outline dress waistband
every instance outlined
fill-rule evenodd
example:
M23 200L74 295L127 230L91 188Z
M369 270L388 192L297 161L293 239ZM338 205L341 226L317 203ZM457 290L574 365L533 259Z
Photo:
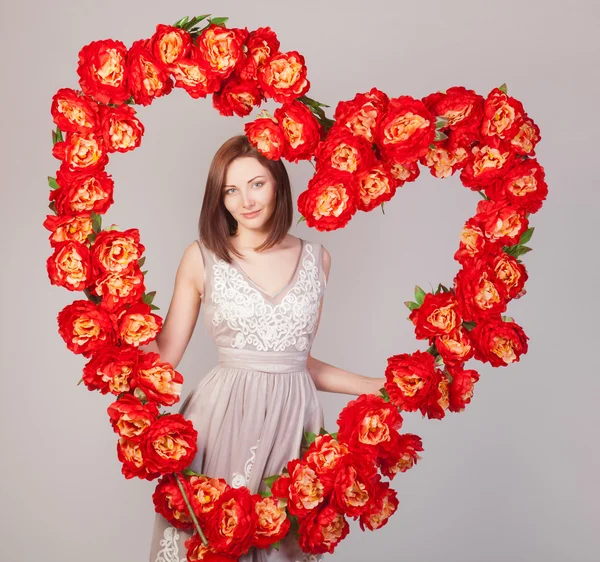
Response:
M287 373L305 370L307 362L308 354L306 351L260 351L256 350L224 347L217 346L218 352L219 364L229 367L276 373Z

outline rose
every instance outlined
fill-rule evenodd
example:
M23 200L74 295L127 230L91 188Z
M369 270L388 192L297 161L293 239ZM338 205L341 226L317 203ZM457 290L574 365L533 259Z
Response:
M91 254L94 265L98 267L102 272L122 273L133 268L134 264L138 261L145 250L145 246L140 241L139 229L132 228L124 231L112 230L104 230L98 233L91 250Z
M521 102L510 96L498 88L494 88L489 94L484 103L484 116L481 126L481 131L483 135L491 137L496 136L505 140L510 140L516 135L520 127L522 120L524 111Z
M114 320L117 334L120 340L125 343L137 347L140 345L148 344L156 338L162 327L163 321L161 317L150 312L151 310L150 305L139 301L127 308L127 304L116 310L114 314Z
M194 524L183 495L175 479L178 478L188 498L191 492L188 481L175 474L168 474L161 477L158 482L152 496L153 502L155 507L155 511L165 517L171 525L178 529L184 530L189 532L194 530Z
M78 54L79 59L77 71L81 88L86 94L92 97L100 103L107 104L115 104L119 105L126 101L130 96L128 85L128 70L125 63L127 52L126 46L120 41L108 39L106 40L94 41L82 48Z
M64 132L80 132L83 136L96 131L98 124L97 113L98 109L98 105L92 100L79 91L76 91L70 88L60 88L52 98L51 113L55 124Z
M95 279L91 291L102 298L102 307L108 311L114 311L126 304L137 303L145 292L144 275L137 264L130 269L122 273L107 273Z
M167 95L172 91L173 85L173 81L168 72L157 61L152 52L151 40L143 39L134 42L127 53L126 63L129 73L129 87L135 103L144 106L150 105L156 98Z
M171 72L174 64L187 56L192 42L190 34L183 29L174 27L169 25L158 24L156 28L155 32L148 42L148 47L152 52L154 58L154 62L166 73Z
M507 297L505 284L496 278L494 271L485 259L475 259L470 264L459 271L454 279L455 291L458 304L458 312L465 321L482 321L506 311Z
M361 173L357 173L357 187L358 191L357 208L362 211L367 212L379 206L383 203L390 200L395 195L397 187L401 182L395 178L392 174L388 164L382 161L379 161L368 169Z
M349 524L342 514L333 506L328 504L314 510L300 522L299 531L299 544L301 549L306 552L317 553L333 552L335 548L345 537L349 532Z
M170 363L160 360L160 354L149 352L144 354L139 364L137 375L134 382L134 386L142 389L148 398L166 406L170 406L179 401L183 382L183 377L180 372L175 371Z
M51 215L47 215L43 223L44 227L51 232L49 239L51 246L54 247L59 243L65 240L70 240L81 243L86 243L89 235L93 233L93 226L90 212L79 212L72 215L57 216Z
M81 354L87 358L97 351L114 343L115 336L111 319L107 313L95 304L87 300L77 300L62 309L57 316L58 328L59 333L65 342L69 350L76 354Z
M366 171L372 167L375 163L376 159L370 144L362 136L356 136L346 129L334 126L329 132L327 138L318 144L315 155L316 161L316 173L330 169L339 170L343 172L353 173Z
M478 202L474 219L479 224L487 239L493 242L504 245L510 245L518 243L522 234L528 229L528 220L523 211L514 207L505 201L496 201L482 200Z
M300 194L297 201L298 210L305 217L307 225L321 231L333 230L345 226L357 210L357 199L355 183L355 178L352 174L334 169L330 169L316 174L309 180L307 189Z
M192 422L188 421L180 414L168 414L161 417L151 425L145 433L143 442L145 462L149 471L161 473L178 472L187 467L197 452L197 441L198 433L194 428Z
M347 129L355 135L363 137L370 143L375 143L375 132L379 122L389 103L389 99L387 95L376 88L372 88L368 93L357 93L352 100L346 101L340 101L336 107L334 114L334 118L337 125L343 129Z
M435 346L446 366L456 365L464 363L472 357L474 353L474 349L467 331L461 324L447 334L439 335L435 337Z
M383 443L378 456L377 462L382 474L392 480L398 472L405 472L414 466L421 458L418 453L423 451L422 441L421 438L413 434L399 434L395 432L389 442Z
M500 140L496 137L492 137L487 139L485 143L473 146L465 165L461 172L460 178L464 186L469 188L475 192L490 185L493 181L502 176L511 168L514 162L515 153L510 144Z
M221 115L228 116L235 114L241 117L248 115L252 112L253 107L261 105L262 99L262 95L256 82L249 80L243 81L235 79L229 79L219 92L213 93L213 107L218 110Z
M51 284L64 287L71 291L77 291L85 289L90 282L91 270L91 264L88 247L78 242L72 241L64 241L57 244L52 255L48 257L46 264L47 271Z
M412 310L409 316L409 320L414 324L416 337L418 339L429 339L442 334L447 334L453 331L462 321L457 309L458 304L456 300L456 296L451 292L441 292L437 294L427 293L424 298L423 302L419 307Z
M506 200L513 207L527 213L535 213L540 209L548 193L548 187L545 178L545 171L534 158L517 164L502 177L488 187L486 192L490 199L494 201Z
M379 396L364 394L349 402L341 411L337 421L339 427L338 439L347 444L350 451L369 457L377 457L382 444L392 439L391 435L402 426L402 419L396 407Z
M199 58L207 63L207 67L214 73L219 75L223 79L227 78L243 60L243 53L242 46L248 35L248 29L228 29L211 23L199 36L196 43L199 50Z
M257 72L259 67L269 58L278 52L280 44L275 32L273 32L271 28L267 27L262 27L250 32L246 40L245 44L247 51L242 62L238 68L237 71L241 79L246 80L257 80Z
M145 458L146 454L144 446L144 442L141 438L131 439L121 437L117 444L117 452L118 458L122 463L121 471L127 480L135 477L151 481L161 476L160 472L154 472L148 469Z
M460 146L452 148L449 142L436 143L436 144L428 149L427 153L421 158L420 162L428 167L433 176L439 178L446 178L454 174L457 170L462 168L467 164L468 154L467 150Z
M319 123L308 107L302 103L295 101L285 103L280 107L275 110L274 115L284 136L283 155L288 161L293 162L304 159L311 159L319 142L321 134L321 127Z
M474 385L479 379L479 373L473 369L465 370L461 367L454 368L448 365L448 369L453 379L450 385L449 410L453 412L460 412L464 410L466 406L470 402L473 395L473 389Z
M191 44L188 56L175 62L172 66L171 72L175 78L175 87L183 88L193 99L204 98L210 93L218 91L221 86L221 77L216 73L210 69L205 61L201 59L199 50L197 45Z
M516 135L510 141L511 146L518 154L531 156L531 157L535 156L535 147L541 139L539 127L535 123L535 122L524 113L522 122Z
M376 489L378 490L373 510L369 513L362 514L359 521L360 527L363 531L367 528L372 531L385 525L393 513L397 510L399 503L396 491L386 482L379 482Z
M53 202L58 215L74 214L87 211L104 214L114 202L113 196L114 188L114 183L111 177L103 170L92 172L84 171L72 172L62 167L57 173L56 181L60 188L49 191L49 200Z
M277 53L268 58L259 68L257 76L258 82L265 96L281 103L287 102L305 95L308 91L310 87L310 83L306 77L307 71L304 58L301 54L296 51L292 51L285 53Z
M133 380L137 372L137 366L141 352L136 349L128 348L107 347L98 351L83 368L83 382L90 391L99 390L101 394L111 393L117 395L131 390L134 386Z
M223 478L218 478L202 476L191 476L189 480L189 484L191 492L191 502L194 508L195 513L203 518L207 514L212 511L221 495L230 487Z
M511 363L519 361L522 354L526 354L528 350L528 337L524 332L521 326L512 321L506 322L496 318L482 323L478 323L469 334L475 345L474 359L484 362L488 362L495 367L506 366Z
M253 539L252 546L260 548L266 548L284 538L290 529L291 522L286 515L285 509L278 507L278 502L272 497L262 497L259 493L252 496L257 517L256 530Z
M137 397L130 394L125 394L110 405L107 410L113 430L121 436L126 438L133 439L142 435L158 417L158 409L155 403L147 402L144 406Z
M284 133L278 125L270 118L259 118L244 125L244 131L252 145L256 147L261 154L267 158L273 160L279 160L283 153L285 141Z
M468 147L475 141L480 140L480 129L483 116L483 110L484 98L474 91L459 86L450 88L443 92L437 92L429 95L422 99L424 105L436 116L444 119L448 122L440 130L450 137L444 144L451 150L461 147Z
M388 358L388 364L385 371L386 381L384 385L392 403L396 405L401 411L413 411L420 410L424 417L427 413L428 418L436 418L443 417L443 410L438 402L443 398L439 385L445 376L436 368L433 356L427 352L416 351L411 354L399 354Z
M63 165L72 171L84 170L90 172L94 172L103 168L108 162L108 156L102 142L102 138L93 133L89 133L83 134L75 132L68 132L64 141L56 142L53 147L52 152L54 157L63 161Z
M126 152L132 150L140 146L142 137L145 129L143 124L135 117L135 110L130 106L122 106L115 108L102 106L100 110L100 132L103 137L103 145L107 152Z
M252 545L256 531L258 516L253 504L252 495L246 486L238 488L230 488L221 495L215 507L206 518L205 531L209 543L218 551L230 556L240 556L249 550Z
M414 161L425 155L435 137L435 117L425 106L422 102L409 96L402 96L391 99L376 129L375 141L385 159L393 158L402 161Z

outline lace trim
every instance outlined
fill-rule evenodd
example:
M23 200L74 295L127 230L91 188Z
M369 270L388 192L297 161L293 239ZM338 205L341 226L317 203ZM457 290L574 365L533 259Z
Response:
M169 526L164 529L163 538L159 543L162 548L157 554L156 562L187 562L187 553L183 558L179 559L179 543L178 545L179 535L176 528Z
M309 336L314 330L318 318L319 302L322 283L319 279L319 269L311 243L305 243L306 255L302 259L302 266L295 281L278 305L270 304L258 289L252 286L236 268L215 256L213 267L213 288L211 295L214 311L211 321L216 327L225 322L230 329L236 332L231 341L231 347L242 348L253 344L260 351L282 351L291 346L302 352L309 348Z
M324 558L323 556L318 556L314 554L310 554L306 553L304 555L303 553L301 560L297 560L294 562L323 562Z
M250 479L250 477L256 455L256 450L257 450L260 439L259 439L256 444L250 448L251 456L246 462L244 466L244 474L237 473L233 473L232 483L231 486L237 488L244 486L248 486Z

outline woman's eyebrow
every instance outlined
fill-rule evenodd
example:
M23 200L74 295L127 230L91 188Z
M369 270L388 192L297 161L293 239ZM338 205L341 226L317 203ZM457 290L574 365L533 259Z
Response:
M262 175L258 175L247 182L247 183L251 183L253 181L258 178L264 178L266 177ZM226 185L223 187L237 187L234 185Z

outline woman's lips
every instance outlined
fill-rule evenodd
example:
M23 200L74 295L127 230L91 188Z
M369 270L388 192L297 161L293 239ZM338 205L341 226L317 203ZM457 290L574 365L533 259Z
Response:
M253 218L259 214L262 209L257 211L256 211L250 214L246 214L242 213L243 216L247 218Z

